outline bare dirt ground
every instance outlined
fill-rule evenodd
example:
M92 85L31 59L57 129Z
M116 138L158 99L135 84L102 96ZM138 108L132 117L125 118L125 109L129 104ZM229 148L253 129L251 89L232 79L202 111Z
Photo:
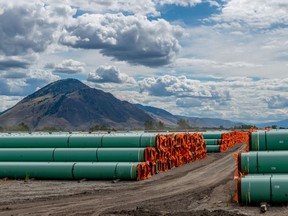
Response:
M245 146L238 145L224 153L218 153L208 154L207 158L176 168L167 172L158 174L147 180L137 182L125 181L114 182L108 181L85 181L81 182L73 181L42 181L30 180L26 182L22 181L8 180L0 180L0 215L86 215L116 216L133 215L141 216L160 215L185 215L205 216L208 215L238 216L247 215L256 215L260 214L259 206L250 207L244 206L240 206L233 201L233 197L235 193L235 183L233 180L233 176L236 164L233 153L241 150ZM269 208L265 215L288 215L288 206L274 206Z

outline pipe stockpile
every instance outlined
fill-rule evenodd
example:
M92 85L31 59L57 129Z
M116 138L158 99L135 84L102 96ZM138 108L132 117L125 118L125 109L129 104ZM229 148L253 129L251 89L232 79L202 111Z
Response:
M260 175L247 175L240 178L237 182L237 187L238 195L237 193L238 202L248 204L265 202L272 203L288 203L288 174L280 175L282 174L270 174L264 175L258 174Z
M287 193L288 195L288 130L272 130L266 131L250 131L250 141L247 145L247 149L251 151L247 152L243 152L235 155L237 159L237 166L235 174L237 192L235 196L235 200L240 203L244 203L248 204L252 203L269 202L273 202L288 203Z
M243 143L248 143L249 141L249 133L247 132L232 131L228 132L205 132L203 133L204 139L206 143L207 152L223 152L232 147L236 144Z
M24 178L49 179L77 180L82 179L115 179L136 180L140 177L137 173L140 163L109 162L89 163L82 162L78 163L68 162L37 162L39 163L31 162L0 162L0 179L8 176L11 178Z
M262 131L250 132L250 141L248 144L247 150L254 151L278 150L288 150L288 130L266 130Z
M134 134L69 134L47 135L34 134L8 135L0 135L0 177L21 178L28 176L35 178L49 179L49 175L53 179L57 179L58 174L60 179L77 179L81 178L94 179L113 179L117 178L124 179L135 179L140 180L149 178L153 174L170 169L177 166L206 157L206 150L202 135L197 133L157 134L150 133ZM62 175L60 170L64 169ZM72 172L69 171L72 165ZM126 171L121 171L125 168Z
M262 173L260 174L281 173L287 173L288 175L288 151L256 151L254 152L249 152L239 153L238 156L238 160L237 167L238 165L238 170L241 174L242 175L253 174Z

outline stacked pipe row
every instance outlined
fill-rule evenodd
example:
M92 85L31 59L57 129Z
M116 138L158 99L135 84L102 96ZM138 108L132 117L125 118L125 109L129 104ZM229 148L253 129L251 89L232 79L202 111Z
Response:
M207 152L223 152L234 146L235 144L244 143L249 143L249 133L247 132L233 131L230 131L226 132L205 132L203 133L204 139L206 143Z
M237 167L235 175L237 190L235 200L240 203L247 203L245 204L264 202L277 202L284 203L288 202L288 130L271 130L269 131L255 131L250 133L250 141L247 145L248 152L243 152L235 155L237 158Z
M152 175L194 160L206 157L205 146L202 135L185 133L186 134L164 134L166 135L144 133L144 134L93 134L42 135L0 135L0 177L19 178L29 177L45 179L50 178L55 179L58 175L60 179L77 179L81 178L92 179L135 179L140 180L149 178Z

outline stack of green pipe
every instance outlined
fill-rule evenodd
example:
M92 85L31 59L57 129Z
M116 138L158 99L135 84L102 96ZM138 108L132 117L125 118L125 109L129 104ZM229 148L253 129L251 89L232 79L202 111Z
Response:
M249 175L241 177L238 183L238 194L239 202L248 204L253 203L265 202L282 203L288 203L288 175L286 174L280 175L282 174L268 174L264 175L258 174L260 175Z
M99 162L97 163L79 162L76 163L72 162L12 162L0 162L0 178L8 177L16 179L20 178L24 178L49 179L61 179L70 180L77 179L75 180L84 179L117 179L132 180L136 180L137 176L137 167L140 163L122 162Z
M222 140L220 139L205 139L203 140L207 143L206 144L207 153L218 152L220 152L220 145Z
M258 151L253 152L247 152L238 154L238 161L239 159L238 167L239 165L238 170L243 173L253 174L258 173L288 173L288 151Z
M140 134L96 134L98 135L91 134L87 134L79 135L81 134L63 135L22 135L0 136L0 148L95 148L99 147L112 148L122 147L120 148L139 147L155 147L157 134L147 134L144 133Z
M18 148L0 148L0 161L11 161L42 162L145 162L144 156L144 152L145 148L80 148Z
M243 203L275 202L286 203L288 202L288 137L288 130L272 130L270 131L262 131L252 132L250 135L249 149L252 151L238 154L238 169L241 173L248 174L241 177L238 183L238 193L239 201Z
M250 135L249 149L252 151L257 151L276 150L288 150L288 130L273 130L269 131L260 131L252 132Z
M210 131L208 132L203 132L203 136L205 143L206 141L206 145L207 153L221 152L220 151L220 145L222 137L223 132L217 131Z
M0 136L0 173L0 177L21 178L28 176L32 178L49 179L78 179L82 178L93 179L113 179L117 178L126 179L136 179L136 169L140 162L145 162L144 153L145 147L156 146L156 142L157 134L151 134L143 133L141 134L68 134L46 135L33 134L31 135L16 134ZM86 162L94 162L92 163L84 163Z

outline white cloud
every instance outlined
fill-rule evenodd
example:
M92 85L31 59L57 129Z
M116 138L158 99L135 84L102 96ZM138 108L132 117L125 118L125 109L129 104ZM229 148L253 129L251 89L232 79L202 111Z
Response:
M288 108L288 97L286 96L276 95L274 95L266 99L266 103L267 102L269 108L274 109L283 109Z
M2 12L0 15L0 38L2 42L0 44L0 54L5 55L11 56L16 55L24 55L33 52L39 53L44 51L54 40L54 33L61 24L62 21L73 15L74 11L68 6L58 7L46 6L43 4L38 3L38 4L21 3L10 6L3 4Z
M0 107L0 112L4 111L10 108L18 103L23 97L17 96L6 96L0 95L0 102L1 100Z
M258 28L265 28L270 27L275 24L284 24L288 22L288 2L285 0L252 0L254 1L246 0L228 0L223 4L220 15L215 15L210 19L219 22L237 22L249 25L250 26Z
M76 61L72 59L66 59L59 64L55 65L52 63L47 64L45 67L45 68L50 69L52 69L52 72L55 73L75 74L84 73L85 71L85 64L78 61Z
M126 74L125 73L121 73L119 69L118 68L114 66L102 65L103 66L98 67L95 72L91 73L89 73L87 81L98 83L132 83L132 84L137 82L133 79L135 78L130 77Z
M150 95L161 96L169 96L174 95L178 97L184 97L199 98L215 100L222 98L223 99L229 100L230 96L229 91L223 90L218 89L217 86L212 83L207 83L201 82L197 80L188 79L184 76L177 77L173 76L167 75L155 78L154 77L150 78L146 78L142 81L139 81L140 91L142 92L147 91Z
M153 1L157 3L158 4L163 5L167 4L169 5L173 4L183 6L185 7L190 6L194 6L201 3L206 2L210 3L210 5L215 6L219 6L219 3L217 1L211 0L155 0Z
M62 44L76 48L91 49L100 49L103 55L114 57L115 59L128 62L132 64L138 64L152 67L165 65L171 63L180 49L180 46L177 39L182 33L183 29L178 26L174 26L162 19L151 21L143 16L125 16L122 14L107 14L103 15L99 14L84 14L76 19L72 24L66 27L66 33L62 36L60 40Z

